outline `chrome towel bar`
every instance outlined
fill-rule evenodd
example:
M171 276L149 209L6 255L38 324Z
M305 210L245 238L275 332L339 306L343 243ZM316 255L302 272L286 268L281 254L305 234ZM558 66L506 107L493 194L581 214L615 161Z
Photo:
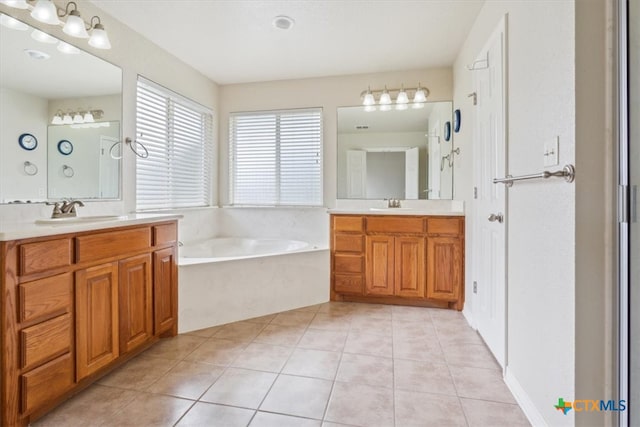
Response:
M561 170L553 172L546 171L536 174L523 175L519 176L515 176L508 175L504 178L493 178L493 184L504 183L507 187L511 187L515 181L518 181L534 179L546 179L552 177L559 177L564 178L567 183L573 182L575 178L575 168L572 164L568 164Z

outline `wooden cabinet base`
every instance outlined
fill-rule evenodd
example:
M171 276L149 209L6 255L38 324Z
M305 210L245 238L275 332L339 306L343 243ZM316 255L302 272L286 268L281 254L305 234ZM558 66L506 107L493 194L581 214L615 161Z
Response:
M464 217L399 215L331 215L331 300L447 308L462 311L464 302Z

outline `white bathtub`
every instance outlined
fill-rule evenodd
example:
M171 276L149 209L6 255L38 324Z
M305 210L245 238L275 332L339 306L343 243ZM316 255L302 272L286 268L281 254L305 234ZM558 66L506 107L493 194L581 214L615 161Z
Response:
M190 244L180 247L179 251L180 261L180 265L185 265L242 259L256 257L277 255L307 249L315 249L306 242L295 240L273 239L261 239L230 237L223 238L214 238Z
M305 242L294 240L235 238L216 238L185 245L179 248L179 329L181 333L325 302L329 300L329 251L327 246L311 245Z

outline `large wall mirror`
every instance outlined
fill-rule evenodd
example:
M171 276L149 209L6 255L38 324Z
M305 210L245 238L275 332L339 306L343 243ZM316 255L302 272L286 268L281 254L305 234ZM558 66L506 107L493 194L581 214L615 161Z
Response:
M120 199L121 177L120 151L122 104L122 72L120 68L15 19L0 13L0 108L0 203L35 202L65 198L97 199Z
M385 198L410 199L453 199L453 165L455 158L453 141L452 102L433 102L422 104L420 108L366 111L364 107L342 107L337 109L338 128L337 143L337 193L339 199L381 199Z

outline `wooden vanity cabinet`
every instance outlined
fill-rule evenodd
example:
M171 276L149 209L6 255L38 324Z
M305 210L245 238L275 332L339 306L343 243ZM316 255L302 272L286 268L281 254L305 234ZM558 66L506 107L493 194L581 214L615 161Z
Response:
M0 426L25 426L42 415L76 391L87 386L114 368L142 351L162 336L171 336L177 334L177 221L140 224L116 228L10 241L0 243L0 301L2 312L0 336L3 350L0 354Z
M331 294L332 300L362 301L446 307L462 310L464 298L463 280L464 274L464 217L442 217L398 215L331 215L331 237L332 277ZM362 266L354 260L364 260L364 276L354 266ZM365 245L359 244L363 238Z

